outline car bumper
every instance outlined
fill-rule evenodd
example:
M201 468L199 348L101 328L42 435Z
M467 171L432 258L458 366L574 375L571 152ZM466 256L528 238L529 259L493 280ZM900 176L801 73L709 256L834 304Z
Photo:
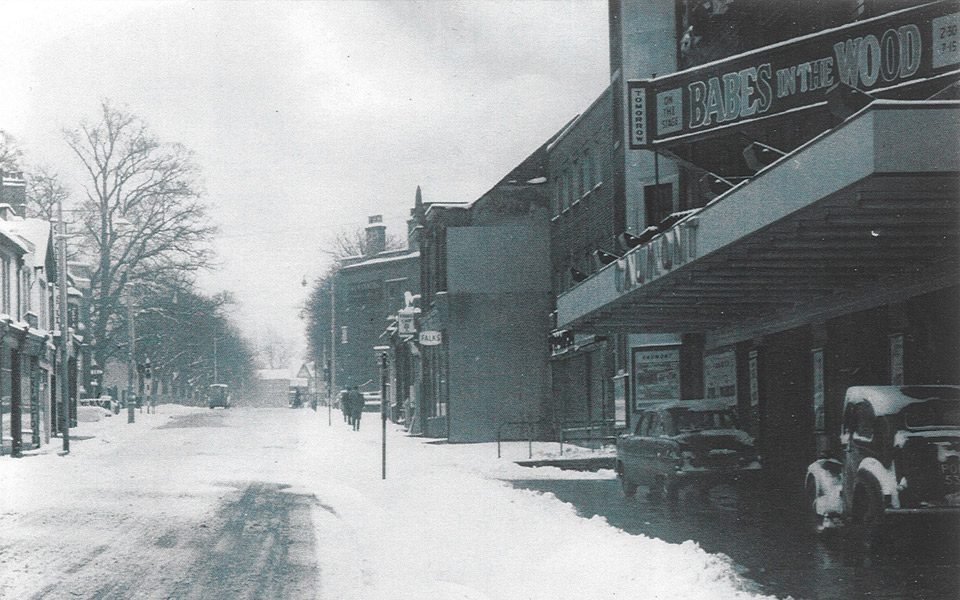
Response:
M746 480L754 478L760 474L761 468L759 464L753 464L749 466L740 468L710 469L698 469L680 470L673 472L671 476L675 481L685 483L712 482L722 482Z
M903 516L933 516L956 517L960 518L960 506L939 506L935 507L913 508L886 508L883 515L892 517Z

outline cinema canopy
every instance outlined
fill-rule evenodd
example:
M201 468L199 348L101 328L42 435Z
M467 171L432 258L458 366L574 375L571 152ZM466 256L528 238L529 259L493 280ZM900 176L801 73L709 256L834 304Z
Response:
M711 162L774 127L813 128L805 144L776 153L779 158L673 224L557 299L557 326L580 331L683 332L703 333L707 349L879 306L887 305L956 285L958 272L958 197L960 101L955 100L960 60L960 14L955 3L935 3L799 38L659 78L628 82L624 91L627 110L626 144L635 152L649 151L722 174L722 161Z

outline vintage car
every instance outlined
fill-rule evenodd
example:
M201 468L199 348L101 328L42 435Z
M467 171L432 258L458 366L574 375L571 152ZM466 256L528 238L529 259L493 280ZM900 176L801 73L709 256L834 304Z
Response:
M231 405L231 398L228 392L228 386L225 384L211 384L208 389L207 400L208 407L211 409L218 407L229 409Z
M960 515L960 386L858 386L847 389L842 415L839 457L820 459L808 466L805 483L806 500L815 528L822 532L844 523L853 526L855 537L867 543L871 542L885 518L900 515L946 515L952 519Z
M724 401L701 400L676 402L651 406L640 413L633 431L619 436L617 440L616 472L621 481L623 492L628 498L635 494L638 485L647 485L652 494L669 499L675 498L681 486L697 483L707 489L715 483L737 480L748 474L759 472L760 464L752 437L737 427L735 405Z

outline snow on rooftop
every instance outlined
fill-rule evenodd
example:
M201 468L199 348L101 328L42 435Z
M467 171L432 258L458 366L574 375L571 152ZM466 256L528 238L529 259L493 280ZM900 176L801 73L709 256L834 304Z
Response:
M875 415L880 416L897 414L908 405L921 402L935 398L957 400L960 393L960 386L856 386L848 388L846 395L846 404L870 403Z
M390 256L385 256L374 258L343 266L342 270L354 269L354 268L376 264L381 264L416 258L419 258L420 254L419 251L414 251L403 254Z
M261 380L271 380L290 379L290 371L287 369L262 369L256 371L257 378Z

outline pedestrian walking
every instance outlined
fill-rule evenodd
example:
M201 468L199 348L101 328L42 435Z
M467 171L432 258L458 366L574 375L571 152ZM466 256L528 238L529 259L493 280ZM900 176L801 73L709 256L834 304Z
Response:
M352 426L352 420L350 416L351 414L349 398L349 394L348 390L343 390L340 392L339 401L340 409L343 415L344 421Z
M350 402L352 410L352 424L354 431L359 430L360 420L364 404L364 400L362 395L358 390L357 386L352 386L352 387L349 393Z

